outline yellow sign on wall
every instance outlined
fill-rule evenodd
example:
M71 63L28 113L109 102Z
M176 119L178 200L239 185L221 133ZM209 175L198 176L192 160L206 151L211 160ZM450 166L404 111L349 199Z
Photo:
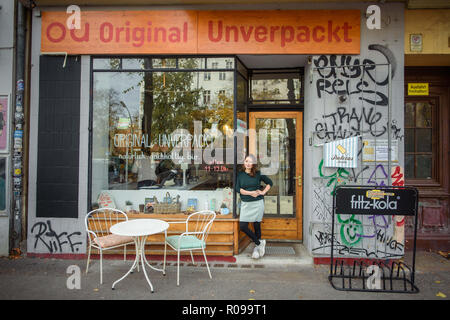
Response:
M408 95L413 95L428 96L429 94L429 84L427 83L408 83Z

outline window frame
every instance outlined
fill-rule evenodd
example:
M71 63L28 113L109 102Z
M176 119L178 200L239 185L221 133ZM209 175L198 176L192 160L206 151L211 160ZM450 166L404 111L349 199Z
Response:
M441 114L442 113L440 108L438 96L431 95L423 97L406 96L404 103L404 112L406 112L406 107L407 103L416 103L415 104L422 102L429 102L432 108L432 122L431 126L432 132L432 149L431 153L429 152L411 152L404 151L405 159L408 154L414 155L414 175L416 175L417 164L416 155L427 154L431 154L432 158L431 179L421 178L407 178L405 173L405 185L429 187L436 187L441 186L440 144L439 142L442 129L440 124ZM414 117L414 127L408 127L404 126L404 131L405 139L406 141L406 129L414 129L414 133L421 127L416 127L416 117ZM414 134L414 149L416 149L417 141L417 135Z
M89 85L90 89L89 100L89 139L88 162L88 184L87 205L88 209L92 207L92 179L93 175L92 160L93 132L93 94L94 72L102 72L106 73L113 72L196 72L203 73L232 72L234 77L233 82L233 106L234 126L233 130L236 130L237 122L237 101L235 96L237 92L237 76L242 74L243 70L238 70L239 62L247 72L245 65L240 61L236 55L146 55L139 56L131 55L90 55L90 74ZM176 67L155 68L155 67L147 69L123 68L122 59L140 59L176 59ZM118 68L113 69L107 68L98 68L94 67L94 59L118 59ZM201 66L193 69L181 68L179 65L179 59L188 59L193 58L203 59ZM225 68L214 69L210 66L208 60L224 58L228 59ZM232 190L236 182L237 163L236 150L236 141L235 139L233 148L235 153L233 167ZM237 218L236 198L233 192L232 211L233 218Z

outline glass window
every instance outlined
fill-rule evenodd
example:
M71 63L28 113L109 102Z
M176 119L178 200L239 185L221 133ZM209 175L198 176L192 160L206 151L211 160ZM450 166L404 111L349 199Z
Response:
M437 130L437 121L432 120L435 118L434 101L415 101L405 103L405 177L408 179L432 179L436 177L433 171L435 167L434 162L436 158L433 140L437 139L437 135L433 133Z
M151 59L145 58L125 58L123 59L122 60L122 69L134 69L138 70L147 69L151 69Z
M159 59L152 59L152 67L156 69L161 68L176 68L176 59L160 58L162 59L157 58Z
M206 104L204 105L210 104L211 100L211 91L209 90L204 90L203 93L203 104Z
M209 69L228 69L232 70L234 67L234 59L232 58L207 58L207 63L206 68Z
M206 208L218 211L224 206L232 211L232 197L230 200L226 188L232 188L233 174L233 132L234 122L233 111L234 71L226 72L226 81L218 81L217 72L198 72L194 69L201 67L202 59L179 58L178 63L179 70L163 72L160 68L176 68L176 59L122 59L122 66L126 71L93 72L92 153L92 161L91 194L92 202L101 204L106 193L112 199L118 209L125 209L126 202L131 202L133 210L142 212L151 209L155 196L159 203L166 201L170 196L172 203L180 203L180 210L184 211L193 206L201 210ZM211 81L205 81L204 74L213 74ZM126 66L137 68L136 72L130 72ZM145 71L138 71L144 65ZM158 70L154 72L148 71L153 68ZM145 66L151 62L151 68Z
M300 78L300 73L295 72L291 73L279 73L281 72L265 73L261 72L252 75L251 84L251 95L252 103L257 104L300 104L301 81Z
M205 58L179 58L178 61L178 67L181 69L204 69L205 67Z
M96 69L115 70L117 70L121 68L121 59L117 58L103 58L99 59L95 59L93 62L93 68Z

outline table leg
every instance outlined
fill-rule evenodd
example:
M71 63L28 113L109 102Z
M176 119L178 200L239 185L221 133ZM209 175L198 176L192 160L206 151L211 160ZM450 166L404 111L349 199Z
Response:
M148 276L145 268L144 261L149 265L145 257L145 248L146 236L145 236L140 239L141 243L140 244L140 256L142 268L147 281L151 289L152 294L154 291L152 284Z
M132 266L124 276L114 282L112 286L112 289L114 289L115 285L129 275L136 267L139 268L139 262L141 263L144 274L147 281L151 289L152 294L154 291L152 284L150 280L146 271L145 264L146 264L151 268L157 271L158 271L162 272L164 276L165 274L165 270L156 268L150 265L146 258L145 253L145 245L147 236L144 236L140 237L135 237L134 241L135 243L136 253L136 257L134 262Z
M152 269L156 271L162 272L164 276L165 275L166 275L165 271L164 269L160 269L156 268L151 265L150 264L147 260L145 255L145 251L143 251L143 257L146 264Z
M139 262L139 239L137 238L134 239L136 251L136 256L132 266L131 267L126 274L119 279L114 282L112 286L113 291L114 290L115 285L126 277L138 266Z

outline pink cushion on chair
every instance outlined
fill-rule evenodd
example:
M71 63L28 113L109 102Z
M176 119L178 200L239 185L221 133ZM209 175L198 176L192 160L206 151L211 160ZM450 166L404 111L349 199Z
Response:
M123 236L112 234L109 235L100 237L94 239L94 242L100 246L102 248L106 248L115 246L133 241L133 238L128 236Z

